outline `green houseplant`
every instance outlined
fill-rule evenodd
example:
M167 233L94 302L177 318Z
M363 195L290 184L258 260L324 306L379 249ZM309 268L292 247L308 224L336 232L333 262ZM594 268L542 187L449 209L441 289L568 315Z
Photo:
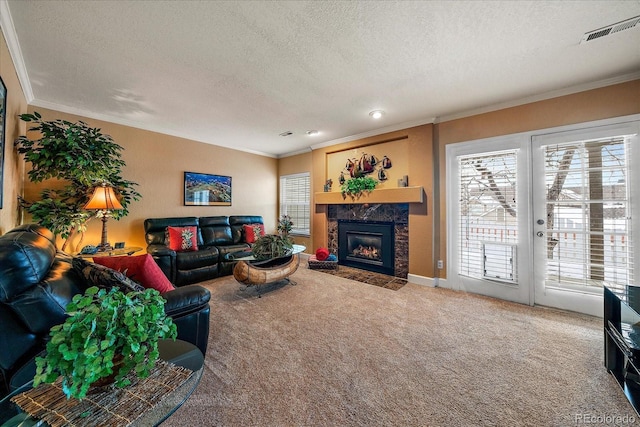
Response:
M84 122L71 123L63 120L45 121L38 112L20 115L21 120L30 124L28 130L37 134L39 138L31 139L26 136L19 136L14 143L18 151L31 166L27 176L31 182L38 183L53 179L59 182L41 190L40 200L27 200L20 198L20 205L40 224L66 240L61 250L65 249L70 237L76 232L83 233L86 229L86 224L96 213L84 209L96 185L107 183L115 189L123 210L114 211L110 216L117 220L128 214L128 207L132 200L139 200L141 196L134 188L137 184L122 178L122 170L126 165L121 156L122 147L114 142L110 136L102 133L100 129L90 127Z
M359 176L361 177L356 177L346 180L341 186L341 193L344 200L348 196L353 200L359 199L363 193L369 193L373 191L379 182L373 178L369 176Z
M34 387L41 383L52 383L62 375L62 389L66 396L81 399L85 397L91 385L100 379L115 375L113 379L117 387L124 387L132 382L126 377L132 370L141 378L147 377L159 356L158 347L158 340L162 338L177 338L177 329L172 319L165 314L164 307L165 301L155 289L125 293L115 287L109 290L90 287L82 294L75 295L66 309L69 316L64 323L52 327L50 333L51 338L46 347L46 356L36 358L37 371L34 380Z
M254 257L258 260L263 260L281 257L291 254L293 249L293 245L289 236L285 234L281 235L275 235L267 234L257 239L253 244L251 250Z
M288 235L291 231L294 224L291 219L289 215L282 215L281 218L278 223L277 227L277 231L282 234L284 235Z

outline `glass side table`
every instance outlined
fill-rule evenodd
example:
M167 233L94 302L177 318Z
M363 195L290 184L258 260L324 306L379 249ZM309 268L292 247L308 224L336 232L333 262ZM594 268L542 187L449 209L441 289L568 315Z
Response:
M193 371L193 375L173 392L169 393L153 408L149 410L132 424L139 426L157 426L171 416L176 410L182 406L198 385L204 370L204 357L198 348L194 345L185 341L161 340L158 345L161 358L166 361ZM32 388L32 381L15 390L0 401L0 427L11 427L48 426L42 420L31 417L22 411L19 406L10 401L12 397L29 390Z
M107 251L97 252L93 254L86 254L78 253L74 255L82 258L90 258L112 256L122 256L127 255L129 256L135 253L142 251L144 249L141 247L137 247L131 246L133 247L126 247L122 248L114 249Z

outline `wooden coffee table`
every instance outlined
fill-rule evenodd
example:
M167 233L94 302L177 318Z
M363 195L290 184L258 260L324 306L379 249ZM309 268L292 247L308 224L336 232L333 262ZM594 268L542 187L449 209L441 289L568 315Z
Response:
M300 257L300 253L304 251L306 247L302 245L293 245L293 249L292 253L286 256L265 260L257 260L252 256L245 256L238 258L232 253L225 258L229 261L237 261L233 271L234 278L239 282L249 286L258 286L285 280L289 281L292 284L296 284L288 278L298 269Z

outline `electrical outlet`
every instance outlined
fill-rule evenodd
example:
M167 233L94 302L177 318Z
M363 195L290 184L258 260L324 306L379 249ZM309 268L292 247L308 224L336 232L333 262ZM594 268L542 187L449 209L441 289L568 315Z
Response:
M444 268L443 265L443 260L438 260L437 263L437 267L438 269L442 269Z

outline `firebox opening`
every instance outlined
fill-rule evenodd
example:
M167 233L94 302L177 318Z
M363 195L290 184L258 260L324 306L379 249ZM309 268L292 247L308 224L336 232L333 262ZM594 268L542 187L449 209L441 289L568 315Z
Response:
M347 232L347 258L355 258L362 262L369 262L382 265L382 254L383 250L382 245L382 235L378 233L361 233Z
M338 221L338 259L340 264L385 274L394 275L394 250L395 246L394 235L394 224L389 222L346 221Z

